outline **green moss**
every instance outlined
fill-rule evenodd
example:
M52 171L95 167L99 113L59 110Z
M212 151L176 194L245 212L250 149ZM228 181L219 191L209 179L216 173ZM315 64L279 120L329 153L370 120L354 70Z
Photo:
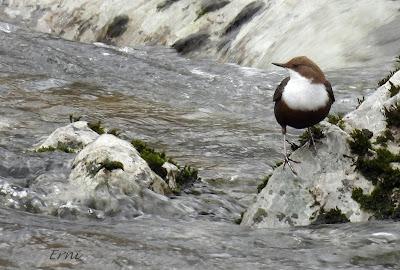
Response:
M67 153L75 153L75 150L66 144L59 141L56 148L51 146L47 147L42 147L36 150L36 152L42 153L43 152L48 152L61 151Z
M57 150L67 153L75 153L74 149L70 148L67 144L59 142L58 141Z
M395 127L399 128L400 126L400 103L399 103L394 106L390 108L385 108L385 113L387 125L387 127Z
M316 141L321 139L325 137L321 128L319 125L315 125L310 128L313 135L314 140ZM311 140L310 134L309 133L307 129L300 137L300 147L305 144Z
M398 214L394 213L395 206L391 199L392 194L394 189L400 187L400 170L392 167L392 162L400 162L400 154L395 155L383 147L376 150L376 155L372 158L368 158L364 156L358 157L356 164L356 168L369 180L375 185L374 190L369 194L364 194L360 188L355 188L352 193L352 198L359 203L362 209L373 212L375 217L379 219L390 218Z
M359 203L361 208L365 210L372 211L375 217L379 219L384 219L391 218L394 213L394 207L391 202L391 192L382 188L381 186L377 186L370 194L363 194L362 188L357 188L353 189L352 194L352 198Z
M400 162L400 153L394 154L387 149L387 142L396 140L390 128L400 128L400 104L396 104L393 108L385 108L385 112L387 127L383 134L377 137L375 143L384 146L375 150L369 141L373 134L369 131L361 130L354 130L351 134L353 140L348 140L353 153L358 155L356 162L356 169L362 173L375 186L370 194L364 194L362 188L354 188L352 192L352 198L359 203L361 208L372 213L376 218L381 219L391 218L396 219L400 217L400 209L397 204L399 202L392 198L397 196L396 190L400 189L400 170L392 165ZM391 72L388 76L379 82L379 86L385 84L396 71L400 70L400 57L398 57L396 70ZM389 89L390 95L392 97L398 94L400 89L390 82L391 89ZM371 153L375 151L373 155Z
M100 120L96 121L98 122L92 122L88 123L88 127L100 135L104 134L105 133L105 129L102 124Z
M377 85L381 86L385 84L396 72L400 70L400 56L398 56L395 61L394 70L390 71L388 75L377 83L379 84Z
M161 177L165 179L165 178L167 174L166 170L162 167L163 164L168 161L168 160L164 152L158 152L151 148L144 142L136 139L131 141L132 144L136 149L139 153L142 158L146 161L151 169L157 174Z
M99 163L100 165L99 171L100 170L103 168L109 171L111 171L119 169L124 170L124 167L122 163L118 161L112 161L108 159L107 159L102 162Z
M266 187L270 178L273 175L272 174L265 176L262 180L262 181L257 187L257 193L260 193L264 187Z
M382 136L378 136L376 139L375 145L376 144L378 144L384 147L388 147L387 146L388 139L384 136L380 135Z
M345 214L343 214L341 210L337 207L332 209L331 209L327 212L325 212L324 208L321 208L319 214L316 219L312 224L316 225L319 224L334 224L345 223L350 222L350 221Z
M369 150L372 149L372 145L370 141L370 140L373 136L372 132L366 129L361 130L359 129L355 129L349 134L352 138L352 140L348 140L350 147L352 153L361 156L368 154Z
M51 146L47 147L41 147L35 151L40 153L47 152L52 152L56 151L56 148L55 148Z
M391 88L389 89L390 95L390 97L392 97L396 95L400 92L400 86L396 86L390 81L389 81Z
M189 166L184 165L183 169L180 169L177 175L176 179L176 183L180 186L182 187L183 186L194 183L195 181L199 180L198 174L198 170Z
M336 125L343 130L344 130L345 126L343 119L344 114L340 113L336 115L332 114L328 115L328 122L332 124Z
M387 128L382 135L378 136L376 139L375 145L376 144L378 144L384 147L387 147L387 142L390 141L394 141L394 137L390 129Z
M159 152L150 147L144 142L136 139L131 142L136 149L139 153L142 158L146 161L151 169L157 174L164 179L166 178L167 172L162 166L165 162L171 163L177 166L179 170L175 179L179 189L183 187L191 184L194 182L199 180L198 174L198 170L189 166L185 165L182 169L174 160L166 156L165 152Z
M359 157L356 162L356 167L367 179L371 180L375 186L378 182L385 186L394 185L398 182L400 183L400 178L396 181L392 182L391 180L393 175L398 175L397 170L393 169L390 163L395 162L400 162L400 155L396 155L392 153L388 150L384 148L380 148L376 150L376 155L372 158L363 157Z
M93 162L87 165L87 170L88 170L90 175L94 177L98 172L104 168L106 170L110 172L118 169L124 170L124 167L122 163L118 161L114 161L110 160L108 158L103 161L98 163L97 162Z
M106 133L111 134L117 137L121 134L121 130L117 128L114 128L112 129Z

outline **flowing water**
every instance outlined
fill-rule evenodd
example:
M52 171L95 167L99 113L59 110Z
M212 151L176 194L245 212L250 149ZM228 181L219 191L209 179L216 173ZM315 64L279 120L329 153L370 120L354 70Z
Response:
M71 269L171 269L398 269L400 265L400 223L380 222L284 229L257 230L236 225L234 221L254 198L261 178L270 172L276 161L280 161L282 148L280 130L273 117L272 95L276 86L285 75L285 71L249 68L203 60L191 60L180 57L173 50L162 47L113 47L102 44L83 44L24 29L5 23L0 24L0 269ZM164 206L132 218L124 207L119 214L96 220L72 214L63 218L51 214L52 202L50 195L52 188L66 184L74 154L59 153L35 153L31 149L58 127L68 124L70 113L83 116L83 120L101 120L108 127L123 130L121 137L126 139L139 138L176 159L180 164L190 164L199 168L202 181L179 196L169 198L187 214L178 216L166 211ZM357 107L357 99L373 91L379 78L385 74L391 63L384 63L354 68L327 70L326 75L333 85L337 101L332 109L336 112L347 112ZM76 259L53 259L62 251L79 253ZM292 141L301 132L290 130Z

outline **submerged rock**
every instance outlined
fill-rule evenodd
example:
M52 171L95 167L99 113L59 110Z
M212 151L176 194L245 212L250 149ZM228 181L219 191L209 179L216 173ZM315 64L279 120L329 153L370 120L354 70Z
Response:
M302 163L293 164L298 176L294 176L288 168L281 166L274 171L267 184L258 195L254 204L250 206L244 214L241 224L251 226L272 228L276 227L301 226L319 223L325 219L326 213L339 213L337 218L341 221L348 220L352 222L367 221L374 213L363 208L354 199L353 191L358 189L358 193L370 194L376 184L358 171L355 164L358 157L351 148L348 142L354 129L369 129L374 133L364 130L375 136L385 132L387 126L385 114L385 108L392 106L400 100L400 94L391 97L389 90L392 84L400 86L400 70L390 80L391 84L389 82L381 87L363 102L359 108L344 117L345 131L337 126L328 123L324 124L325 137L317 145L317 152L307 145L298 149L291 154L291 158ZM372 150L365 149L365 154Z
M138 193L141 189L146 188L160 194L166 194L170 193L170 189L163 179L162 179L152 171L148 165L140 156L136 149L128 142L109 134L104 134L91 144L84 148L76 157L73 163L70 177L70 181L77 184L84 189L93 191L106 187L106 189L114 188L119 189L120 192L127 195Z
M78 121L70 124L64 127L57 128L54 132L50 134L48 138L38 147L37 146L36 151L40 152L49 151L53 151L58 149L67 152L77 152L90 143L97 139L99 135L89 127L87 122L83 121Z

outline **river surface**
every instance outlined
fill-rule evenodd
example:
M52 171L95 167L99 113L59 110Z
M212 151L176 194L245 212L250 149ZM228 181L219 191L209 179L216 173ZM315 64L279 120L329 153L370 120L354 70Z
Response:
M272 97L275 87L286 75L284 70L263 70L203 60L190 60L177 55L173 50L162 47L113 47L102 44L86 44L65 40L0 22L0 269L282 269L400 269L400 223L389 222L302 227L302 228L258 230L236 225L234 221L255 197L260 179L272 171L272 166L282 158L281 130L274 120ZM187 215L175 215L165 211L165 206L134 218L123 208L120 214L100 220L71 215L63 217L51 215L51 199L47 198L52 186L66 184L74 154L58 153L36 153L31 150L55 129L68 124L70 113L82 116L85 121L101 120L106 127L120 129L124 139L141 138L158 150L162 150L182 164L189 164L199 168L202 181L179 196L170 199L186 210ZM357 99L372 92L392 64L385 58L381 64L343 69L327 70L326 75L333 85L337 102L333 108L333 112L349 112L357 107ZM79 252L79 259L53 260L52 253L61 251ZM289 130L291 141L302 131Z

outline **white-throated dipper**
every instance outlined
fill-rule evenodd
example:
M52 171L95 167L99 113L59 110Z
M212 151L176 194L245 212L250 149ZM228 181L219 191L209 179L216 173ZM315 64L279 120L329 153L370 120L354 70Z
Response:
M274 111L277 122L281 125L282 129L284 149L284 165L288 164L289 167L294 174L296 173L289 161L295 162L288 157L286 146L286 127L289 126L298 129L308 128L312 142L315 146L310 128L324 119L328 114L332 105L335 100L331 85L326 79L324 74L320 68L311 60L303 55L292 59L286 63L282 64L276 63L271 64L285 68L289 71L290 77L285 78L276 89L272 100L275 102Z

